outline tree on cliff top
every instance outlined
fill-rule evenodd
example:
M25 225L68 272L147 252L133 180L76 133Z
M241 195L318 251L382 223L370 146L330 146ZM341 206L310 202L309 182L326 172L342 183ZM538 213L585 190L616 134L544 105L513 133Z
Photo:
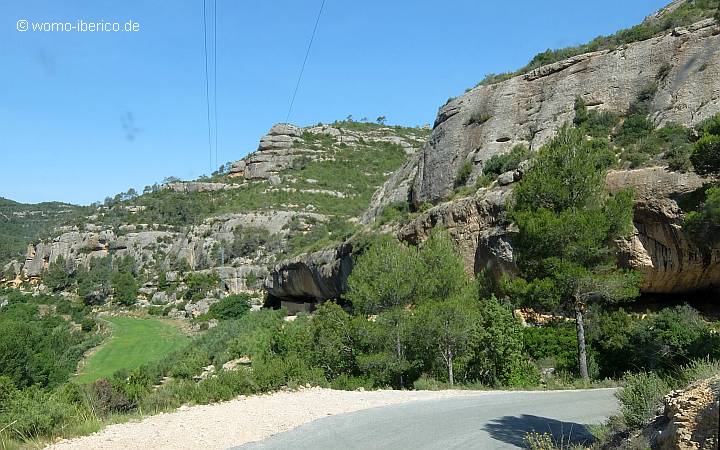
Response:
M584 326L584 312L588 303L592 301L610 302L631 299L638 295L640 278L637 273L618 269L610 248L612 240L628 235L632 229L633 199L631 191L621 191L613 197L606 196L603 189L605 175L613 156L604 140L586 140L581 131L565 125L554 140L539 151L532 168L523 178L515 190L511 215L518 227L515 243L515 257L523 278L503 280L504 291L522 303L533 306L573 308L576 318L580 375L585 379L589 379Z

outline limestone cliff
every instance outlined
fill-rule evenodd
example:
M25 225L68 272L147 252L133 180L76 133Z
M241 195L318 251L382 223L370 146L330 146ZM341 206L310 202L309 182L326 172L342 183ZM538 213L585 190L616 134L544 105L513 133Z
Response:
M643 292L666 294L720 288L720 248L702 249L682 227L682 210L678 203L691 194L702 188L704 180L693 173L684 174L669 171L662 166L628 171L611 171L606 178L607 189L612 192L628 187L634 190L636 197L634 220L635 231L629 239L617 242L617 254L621 265L641 271L644 275ZM504 203L512 189L512 185L481 190L476 196L443 204L426 212L400 230L398 238L413 243L421 243L434 227L446 228L459 244L468 271L476 273L486 270L496 278L505 273L512 273L516 270L512 257L512 226L501 221Z
M386 205L408 199L418 209L429 202L440 204L421 214L397 232L399 239L415 244L422 242L433 228L444 227L457 241L468 271L475 273L485 270L496 277L516 271L512 258L512 227L504 222L502 212L513 183L521 178L523 169L502 174L490 188L480 190L474 196L443 203L453 192L455 176L465 162L472 163L473 171L469 184L481 173L484 163L494 155L508 152L514 145L522 143L535 150L551 139L562 124L573 120L575 99L580 96L591 109L623 113L651 84L650 118L659 126L673 121L689 127L720 111L720 26L711 18L685 28L677 28L663 35L610 50L584 54L544 66L502 82L478 86L459 98L450 101L440 109L432 133L420 154L410 159L376 193L363 219L363 223L371 223ZM635 232L629 240L617 243L617 257L622 264L645 273L644 293L679 293L720 287L720 249L699 247L682 228L682 199L703 188L704 181L696 175L672 172L661 166L631 171L614 171L607 176L607 187L611 191L630 186L636 191ZM283 281L306 287L297 298L320 299L307 292L321 292L314 278L304 275L313 272L312 261L307 259L308 271L286 272L292 276L276 279L273 289L282 290ZM337 270L329 284L343 286L345 273ZM683 2L676 2L653 17L658 18ZM282 273L285 268L281 265L272 273Z
M574 119L574 104L576 97L581 96L590 108L619 112L625 111L649 85L656 85L650 108L650 118L659 125L671 122L692 125L720 111L720 28L712 18L685 28L680 28L661 36L622 46L616 49L578 55L495 84L480 85L440 108L432 133L421 154L412 192L413 203L417 206L425 202L437 203L452 194L454 178L465 161L472 163L475 175L479 174L485 162L494 155L507 152L516 144L525 144L535 150L548 141L562 124Z
M158 285L158 273L165 272L182 286L181 272L215 273L221 281L214 295L245 292L260 294L266 277L280 260L315 248L318 240L331 248L351 233L372 199L372 194L409 158L418 152L431 130L424 128L409 128L367 123L341 122L302 128L287 124L275 125L260 141L258 150L210 177L185 182L177 180L147 188L143 195L119 195L120 200L86 208L86 216L80 216L58 228L49 237L29 245L24 260L1 265L0 280L17 284L25 280L42 284L42 275L49 265L62 258L71 272L80 267L88 267L95 258L132 256L142 273L141 304L176 304L192 314L199 314L207 310L209 298L190 306ZM267 290L277 298L302 295L311 298L327 298L338 295L344 286L322 283L333 270L344 270L345 265L323 267L321 251L308 271L322 288L313 290L306 285L285 285L281 275L276 284L284 288ZM302 263L292 269L304 273ZM324 258L332 261L336 254L332 252ZM173 313L177 317L185 314L181 310ZM242 242L247 231L248 243Z

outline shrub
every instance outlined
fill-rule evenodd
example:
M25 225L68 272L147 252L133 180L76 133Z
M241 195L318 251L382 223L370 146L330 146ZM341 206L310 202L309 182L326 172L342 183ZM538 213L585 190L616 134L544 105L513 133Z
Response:
M517 145L513 147L509 153L494 155L486 162L483 168L483 174L496 176L509 171L517 169L521 162L528 159L530 155L530 151L528 147L523 145Z
M472 173L472 164L469 162L464 162L460 167L458 171L454 180L454 186L456 189L464 186L467 182Z
M311 367L303 361L296 355L289 354L282 357L273 357L253 361L253 377L258 387L262 391L273 391L282 387L295 388L301 385L308 384L325 386L327 383L321 368L315 368Z
M218 275L214 273L189 273L185 278L185 282L187 285L187 290L184 295L184 298L190 300L199 300L205 297L209 291L218 287L220 281Z
M581 96L576 97L574 106L575 116L573 122L576 125L581 125L588 120L588 112L586 103Z
M697 131L701 134L706 134L720 136L720 113L719 113L707 119L706 119L701 122L695 127Z
M220 320L239 319L249 312L250 308L250 296L247 294L240 294L236 295L230 295L211 305L206 318L214 318Z
M496 177L493 176L488 174L483 174L476 179L475 188L476 190L490 186L495 180Z
M625 385L616 395L620 403L620 413L626 425L631 428L635 429L643 427L646 424L655 416L662 399L671 389L667 382L654 373L641 372L636 374L627 374L625 378Z
M380 225L392 222L402 221L408 215L410 211L408 202L396 202L388 205L383 208L381 212L376 221Z
M588 113L587 120L584 122L583 127L590 136L598 138L603 137L605 138L609 136L612 131L619 121L619 117L614 113L607 111L601 111L593 110Z
M577 360L576 333L574 324L569 322L554 322L547 325L527 327L523 329L523 337L524 347L530 356L536 361L544 361L558 372L564 372L573 374L577 374Z
M270 233L266 229L249 227L247 228L237 227L234 232L234 239L230 249L230 257L247 257L252 255L269 242L270 238Z
M692 166L692 163L690 157L692 153L692 147L689 145L677 145L668 150L665 156L668 162L668 165L671 170L682 172L686 172L690 170Z
M706 134L696 142L693 152L690 158L696 172L702 175L710 175L720 172L720 135Z
M112 276L112 287L114 294L114 299L122 305L129 306L133 305L136 301L139 287L135 278L130 272L123 272L115 271Z
M361 390L370 390L375 388L374 383L372 379L365 377L357 377L349 376L346 374L342 374L330 382L330 387L333 389L350 391Z
M478 112L474 112L470 117L465 124L466 126L473 125L481 125L489 120L493 117L489 115L484 113Z
M65 423L72 419L76 412L76 407L64 402L57 396L36 386L12 392L7 400L0 405L0 423L8 426L6 430L20 440L49 435Z
M556 445L555 440L552 434L548 433L539 433L534 431L525 434L523 441L529 450L556 450L560 448Z
M131 403L123 393L119 391L106 379L101 379L94 382L91 386L92 403L99 415L106 416L112 413L128 411L131 407Z
M424 374L414 382L413 386L415 390L423 390L434 391L441 390L449 388L448 387L447 383L441 382L425 374Z
M634 143L643 138L648 137L655 127L651 121L643 114L632 114L624 121L614 139L617 144L623 146L627 146Z
M698 312L688 306L681 306L673 308L667 308L655 313L649 313L642 319L623 310L600 314L590 319L591 325L588 335L596 357L599 363L602 376L617 376L626 371L657 371L661 373L673 373L688 361L701 358L720 358L720 338L700 316Z

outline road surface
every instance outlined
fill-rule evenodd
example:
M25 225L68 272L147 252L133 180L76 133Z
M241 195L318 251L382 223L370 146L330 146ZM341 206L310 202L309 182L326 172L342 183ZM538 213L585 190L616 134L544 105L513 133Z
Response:
M420 401L371 409L323 418L261 441L240 446L235 450L286 449L298 450L351 449L494 449L523 448L523 439L526 433L532 431L552 433L558 439L570 440L574 443L583 443L592 439L585 424L599 424L618 409L613 389L530 392L490 392L486 394L444 399Z

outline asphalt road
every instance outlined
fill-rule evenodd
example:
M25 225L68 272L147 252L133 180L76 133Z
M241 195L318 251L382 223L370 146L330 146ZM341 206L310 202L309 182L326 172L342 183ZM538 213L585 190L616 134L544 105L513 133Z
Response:
M258 442L244 445L235 449L290 449L294 450L355 449L493 449L524 448L523 439L526 433L532 431L552 433L557 439L577 443L588 442L592 439L585 424L599 424L618 409L613 389L596 390L529 392L491 392L448 399L421 401L372 409L324 418Z

